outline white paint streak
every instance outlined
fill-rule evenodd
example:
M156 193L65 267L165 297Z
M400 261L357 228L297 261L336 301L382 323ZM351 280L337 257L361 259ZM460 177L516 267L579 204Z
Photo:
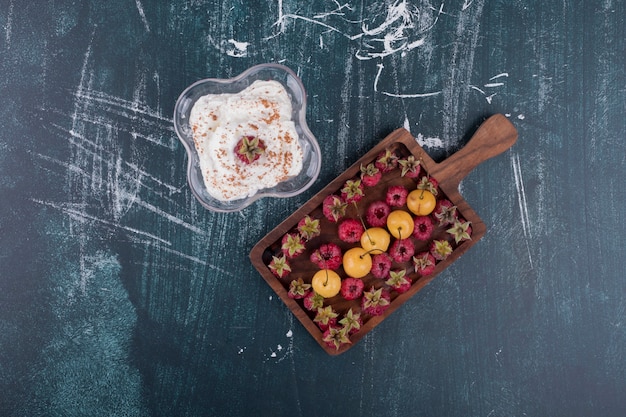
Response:
M212 269L217 270L226 275L232 276L232 273L208 264L207 262L199 258L192 256L186 254L169 248L161 245L152 245L157 247L157 249L174 255L181 258L186 259L199 264L210 267Z
M89 214L83 211L65 206L67 204L50 202L36 199L32 199L33 202L60 210L72 218L82 223L91 222L99 223L116 229L120 229L134 234L149 238L157 242L170 246L172 242L170 242L150 233L136 229L103 219Z
M86 51L83 58L83 64L81 68L81 74L80 79L75 95L81 95L86 90L87 90L90 83L91 76L88 72L90 57L91 57L92 49L93 38L95 33L95 30L92 35ZM79 109L78 103L75 102L73 113L71 117L72 119L72 123L70 131L72 132L76 131L78 123L78 119Z
M168 194L179 193L184 186L175 186L167 183L142 169L135 164L127 161L119 160L123 167L116 168L120 171L124 169L124 175L130 178L134 178L135 183L145 189L165 198L168 198L162 191L146 183L143 179L147 179L161 187L166 189ZM99 166L103 164L109 169L113 170L119 161L111 157L106 157L107 151L95 142L91 141L79 133L72 132L60 126L53 124L52 126L69 135L69 140L72 145L90 156ZM70 171L85 176L91 176L92 180L92 190L98 191L94 189L96 183L104 183L110 179L104 178L94 170L90 175L75 163L80 161L68 163L41 155L37 155L41 158L65 167ZM130 172L125 170L130 167Z
M410 10L406 1L397 1L387 9L387 15L384 21L379 25L371 29L364 23L362 26L363 35L373 36L382 34L386 32L390 36L397 35L401 40L403 29L412 24L416 14L411 10ZM399 25L395 27L392 26L397 22L400 21ZM389 29L393 29L390 32ZM382 39L376 39L380 41Z
M134 200L136 204L162 217L171 222L181 226L189 230L202 236L207 236L206 231L191 224L187 223L173 215L166 212L161 209L138 198Z
M146 32L150 32L150 28L147 20L145 14L142 4L140 0L136 0L136 6L140 16L143 24L145 28Z
M530 222L526 197L522 175L519 154L511 154L511 161L517 193L523 232L527 247L529 260L531 268L533 268L533 262L530 250L530 241L532 238L530 226Z
M423 134L419 133L416 137L416 141L423 147L445 149L445 146L442 140L442 139L434 137L425 137Z
M355 54L356 58L360 60L377 60L377 71L373 86L374 91L378 92L378 84L384 66L382 61L385 57L398 54L405 56L408 52L426 45L426 33L433 29L444 9L444 3L437 9L431 8L436 14L431 24L425 28L420 23L420 9L406 0L397 0L391 3L376 3L372 5L377 11L367 11L366 18L358 20L345 19L346 11L353 12L354 8L347 3L343 4L334 1L335 9L325 12L318 13L311 17L290 13L285 13L283 9L283 0L278 0L278 18L272 26L278 29L269 39L285 33L287 20L297 20L326 28L331 33L337 33L352 41L359 40L359 48ZM412 98L423 98L439 95L442 91L428 92L404 93L380 91L380 93L390 97L405 99ZM343 25L347 27L329 23L324 20L333 16L339 16ZM320 34L319 48L325 47L323 40Z
M121 147L118 140L120 132L127 132L132 139L141 139L172 151L176 148L172 133L172 121L146 105L143 100L146 94L147 78L145 73L139 73L131 101L96 91L92 87L94 76L92 61L93 32L84 54L79 82L73 94L75 106L69 116L70 128L51 124L68 142L71 148L66 162L41 154L35 155L43 161L50 162L62 167L67 178L68 200L62 203L33 199L36 203L62 211L69 219L69 235L77 237L79 272L77 287L86 292L90 283L88 274L89 242L92 238L94 228L100 228L97 234L123 231L125 238L137 245L172 255L214 269L218 268L197 257L172 249L170 241L146 230L142 230L123 224L124 215L133 207L159 216L174 226L179 226L191 231L202 241L207 235L206 231L172 215L162 208L154 206L140 197L140 191L146 191L163 202L171 201L167 196L180 191L182 186L174 186L143 169L132 157L138 153L135 148L129 152ZM161 141L158 137L167 137L169 142ZM142 11L141 4L137 1L138 9ZM229 276L228 271L220 271ZM131 157L128 161L127 152Z
M281 33L284 29L285 21L287 19L302 20L306 22L321 26L331 31L339 34L351 40L355 40L360 38L364 35L361 33L354 35L350 35L347 33L343 32L335 27L315 19L302 16L294 14L281 14L279 20L273 24L276 25L280 24L281 28ZM275 35L265 39L269 39L279 35L279 33Z
M349 10L347 11L352 11L354 10L348 3L341 5L335 0L334 1L334 2L337 7L337 8L328 12L320 13L314 16L315 19L321 19L325 18L329 16L345 16L344 8L345 9Z
M13 0L11 0L6 20L5 29L5 38L6 48L10 50L12 31L13 14L14 6Z
M381 61L381 63L377 64L378 70L374 82L373 88L375 92L379 92L384 95L397 98L421 98L435 96L441 94L441 91L430 92L424 93L402 94L396 94L378 90L378 82L384 66Z
M403 125L404 129L406 129L410 134L410 122L407 115L405 113L405 117Z
M373 88L375 92L378 92L378 82L383 69L384 69L384 64L383 66L382 62L378 64L377 65L378 70L374 80Z
M434 96L441 94L441 91L430 92L426 93L401 94L397 94L391 93L385 91L381 91L381 95L382 94L392 97L399 98L422 98Z
M247 48L251 45L247 42L237 41L233 39L229 39L226 43L230 46L226 50L226 54L232 57L244 57L248 56Z
M493 93L489 94L482 89L474 85L469 84L469 88L477 91L483 95L488 103L491 104L493 99L498 93ZM504 82L492 82L483 84L483 88L495 88L499 87L504 86ZM504 72L489 78L489 81L493 81L503 77L509 77L509 73Z
M70 213L69 231L71 235L78 237L79 273L79 287L84 294L86 289L86 285L88 281L88 272L85 266L85 249L87 245L88 238L79 212ZM93 77L93 73L89 71L89 67L92 51L93 40L95 35L95 30L94 28L83 58L80 79L76 93L79 93L90 88ZM70 132L82 132L84 125L80 121L79 116L84 110L79 103L75 102L71 118L71 127ZM87 198L85 193L80 193L76 196L70 196L70 203L84 208L87 204ZM74 171L68 171L67 175L68 181L68 190L74 190L73 184L75 176ZM74 147L71 150L71 155L82 159L82 149ZM78 184L83 185L84 181L79 180ZM75 165L79 166L82 164L78 163ZM76 198L78 202L74 203Z
M505 72L498 74L490 78L489 81L491 81L495 80L499 78L505 77L509 77L509 73Z
M443 2L431 27L424 30L419 28L420 9L405 0L398 0L387 7L384 20L371 28L365 21L361 26L361 34L364 38L362 48L354 55L361 60L366 60L382 58L399 52L403 55L412 50L424 45L426 41L424 33L429 31L437 23L439 16L443 11ZM379 16L373 16L372 21Z
M469 92L467 88L472 77L474 61L474 56L480 37L480 23L484 4L484 0L473 1L473 7L465 13L461 13L458 18L450 63L443 91L443 137L446 142L454 143L462 135L459 129L465 116Z
M473 85L470 85L470 88L475 90L479 92L484 95L486 95L486 92L478 87Z
M163 116L158 112L141 103L134 101L130 101L91 89L79 89L75 94L75 98L84 100L88 102L99 103L107 105L104 109L116 114L120 115L133 120L139 120L140 117L145 117L150 119L154 119L159 122L163 122L158 125L171 131L174 131L172 125L173 119Z

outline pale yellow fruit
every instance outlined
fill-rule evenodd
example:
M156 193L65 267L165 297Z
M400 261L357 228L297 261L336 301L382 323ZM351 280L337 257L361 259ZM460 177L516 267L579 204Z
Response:
M365 230L360 239L361 247L366 251L371 254L378 254L387 251L390 243L390 234L384 229L380 227L373 227Z
M430 191L426 190L417 189L412 191L408 195L406 204L410 211L416 215L421 216L425 216L430 214L435 208L437 202L435 197Z
M338 294L341 288L341 279L339 275L335 272L331 270L327 269L323 269L316 272L313 277L311 284L314 291L318 294L325 298L333 297Z
M410 237L413 232L414 228L414 222L412 216L407 212L403 210L393 210L389 215L387 219L387 228L391 234L393 236L397 239L405 239Z
M372 259L370 254L366 250L361 247L355 247L346 251L343 256L343 269L348 276L355 278L362 278L370 272L372 267Z

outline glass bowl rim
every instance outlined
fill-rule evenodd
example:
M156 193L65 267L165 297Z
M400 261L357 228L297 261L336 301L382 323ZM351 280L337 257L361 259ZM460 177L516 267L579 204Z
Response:
M236 212L242 210L258 200L265 197L286 198L298 195L310 188L318 177L321 169L321 151L318 141L311 131L306 120L307 95L306 90L301 80L293 70L286 66L276 63L264 63L252 66L241 73L231 78L206 78L196 81L185 88L179 96L174 107L174 129L187 154L187 182L196 199L207 209L217 212ZM309 152L313 154L313 164L308 167L303 166L300 175L305 175L308 180L302 185L292 190L280 191L272 191L275 187L258 190L254 195L231 201L223 201L216 199L208 200L204 194L196 189L191 178L197 168L198 155L192 137L186 132L178 119L181 107L192 91L197 90L200 86L209 84L230 85L239 83L250 77L265 70L279 74L276 78L271 78L281 83L285 88L295 90L279 77L287 77L295 83L297 97L290 95L292 105L297 104L299 108L294 114L294 123L299 130L298 141L308 143ZM244 90L244 86L236 91ZM192 107L192 103L187 106Z

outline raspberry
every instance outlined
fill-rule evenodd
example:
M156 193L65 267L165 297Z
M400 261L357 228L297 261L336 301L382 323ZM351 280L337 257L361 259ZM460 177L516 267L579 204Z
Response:
M282 243L281 249L285 256L289 259L296 257L302 253L305 249L304 241L300 235L296 233L288 233L283 236L281 243Z
M283 278L287 276L291 272L291 268L287 259L283 253L280 257L272 256L272 260L270 262L268 266L271 271L275 276L279 278Z
M354 313L351 307L339 322L348 334L351 335L359 331L363 323L359 313Z
M453 249L449 242L446 240L433 240L430 245L430 252L436 260L444 260L452 253Z
M364 293L362 298L361 307L362 312L374 316L379 316L383 314L390 305L390 296L389 291L383 288L376 289L375 287L371 287L369 290Z
M389 172L396 168L398 164L398 157L390 149L386 149L386 150L380 153L375 161L375 165L378 169L384 173Z
M345 327L340 328L333 325L329 327L324 331L322 339L328 347L333 348L337 350L342 346L346 344L350 344L351 342L348 336L348 332Z
M386 227L387 218L390 212L390 207L385 202L381 201L374 201L367 207L365 219L368 224L373 227Z
M345 216L345 212L347 207L347 203L341 199L341 197L331 194L323 200L322 208L324 216L331 222L335 223Z
M447 233L451 234L454 238L457 244L462 241L471 239L472 228L469 221L461 221L457 219L454 223L452 227L446 230Z
M409 261L413 256L415 252L415 248L412 240L408 239L397 239L392 245L389 250L389 254L395 262L401 263Z
M341 290L341 294L345 300L353 300L358 298L362 295L364 284L361 279L353 278L349 277L342 281Z
M323 332L330 327L336 325L337 321L338 314L333 310L332 306L328 306L324 307L319 307L315 316L313 320Z
M289 288L288 293L289 298L297 299L301 299L307 296L307 295L311 290L311 285L304 283L302 278L298 278L291 281Z
M314 291L310 291L303 299L303 303L305 308L310 311L317 311L319 307L323 307L324 297L318 294Z
M443 199L438 201L433 212L433 214L439 223L440 225L444 225L453 224L457 219L457 207L450 201L446 199Z
M415 159L415 158L412 154L406 158L398 161L401 168L401 176L409 178L416 178L419 176L421 169L420 161Z
M355 219L350 218L342 221L338 228L338 235L341 240L348 243L354 243L359 242L364 230L363 226L359 221Z
M400 185L390 186L387 191L386 198L386 202L389 206L396 207L402 207L406 202L408 191L406 188Z
M387 286L388 285L399 293L403 293L409 290L411 287L412 282L411 277L406 274L406 270L403 269L401 270L390 271L389 278L386 282Z
M382 177L382 173L372 162L366 166L361 165L360 169L361 173L361 180L364 186L372 187L378 184L378 183Z
M372 257L372 265L371 274L375 277L381 279L386 279L390 271L392 264L392 260L390 256L386 253L377 254Z
M314 263L321 269L325 269L336 270L342 263L342 252L339 246L333 243L322 244L322 245L310 255L310 260Z
M363 185L360 179L356 180L347 180L341 190L341 196L344 201L349 204L352 203L356 203L361 200L364 196Z
M415 272L423 276L429 275L433 273L436 265L436 260L429 252L425 251L419 253L413 257L413 261Z
M433 195L437 196L438 192L437 189L438 185L438 181L432 177L431 177L427 175L421 178L418 183L416 188L418 189L422 189L430 191Z
M321 234L321 228L319 219L314 219L308 215L307 215L298 222L297 229L303 239L306 241L313 239Z
M257 137L253 136L243 136L237 143L235 147L235 154L240 161L245 164L250 164L257 160L265 151L266 147L263 141Z
M418 240L425 241L429 240L434 230L434 226L432 220L429 216L416 216L414 219L414 226L413 237Z

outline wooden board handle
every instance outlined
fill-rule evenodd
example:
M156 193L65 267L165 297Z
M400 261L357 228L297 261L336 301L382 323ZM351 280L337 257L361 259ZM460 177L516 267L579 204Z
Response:
M431 169L429 173L442 184L447 187L457 189L462 179L466 177L476 166L485 161L506 151L516 142L518 134L512 123L503 114L497 114L488 118L478 129L467 144L461 149Z

